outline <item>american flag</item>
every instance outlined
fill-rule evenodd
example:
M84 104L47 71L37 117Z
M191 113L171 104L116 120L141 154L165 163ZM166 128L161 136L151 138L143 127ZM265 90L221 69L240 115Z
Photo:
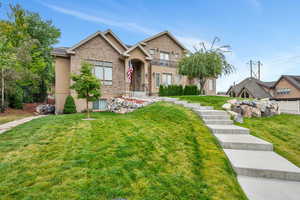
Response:
M129 68L128 66L127 76L131 83L132 79L133 69L131 61L129 61Z

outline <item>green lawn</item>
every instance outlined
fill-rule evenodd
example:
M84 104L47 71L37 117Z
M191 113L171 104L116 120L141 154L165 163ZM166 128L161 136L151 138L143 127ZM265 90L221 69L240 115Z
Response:
M235 124L251 129L251 134L261 138L272 143L273 143L275 151L292 162L300 168L300 115L294 115L282 114L271 117L261 118L245 118L243 124L237 123Z
M189 101L187 102L192 102L199 103L203 106L212 106L215 108L213 109L222 110L222 105L226 103L228 99L229 100L234 98L231 97L219 96L179 96L174 98L180 98L178 99Z
M32 114L25 114L21 113L23 114L0 114L0 125L8 122L20 119L27 117L32 116Z
M203 124L197 115L183 107L161 102L149 106L129 114L122 115L110 113L93 113L94 121L83 121L84 115L82 114L51 116L34 120L30 122L19 126L0 136L0 199L109 199L118 198L151 200L162 199L230 199L246 199L238 184L234 173L226 157L209 131Z

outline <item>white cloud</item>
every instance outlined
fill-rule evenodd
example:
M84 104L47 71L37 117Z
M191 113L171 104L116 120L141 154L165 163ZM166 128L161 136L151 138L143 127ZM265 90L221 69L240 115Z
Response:
M51 4L41 3L45 6L51 9L64 14L76 17L77 18L84 20L101 24L104 24L110 26L117 27L128 30L133 31L137 31L148 35L152 35L156 33L156 31L149 29L143 26L141 26L133 22L129 22L113 20L106 18L98 16L91 15L83 12L71 9L69 9L54 5Z

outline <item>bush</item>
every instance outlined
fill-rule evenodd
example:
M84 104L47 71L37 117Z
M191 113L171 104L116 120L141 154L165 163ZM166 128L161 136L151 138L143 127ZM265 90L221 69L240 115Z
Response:
M9 103L9 107L17 109L23 109L23 95L24 97L23 89L21 87L17 86L16 85L14 91L9 94L8 99Z
M183 94L186 95L199 95L200 93L197 86L195 85L186 85L184 89L184 90Z
M76 110L76 105L75 105L73 97L69 95L66 99L63 112L65 114L70 114L78 112Z
M183 95L183 86L181 85L170 85L166 86L160 85L159 92L159 96L179 96Z

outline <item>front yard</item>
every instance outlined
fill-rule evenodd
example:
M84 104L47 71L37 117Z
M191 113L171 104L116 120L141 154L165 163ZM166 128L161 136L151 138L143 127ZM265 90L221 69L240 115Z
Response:
M178 106L167 103L157 103L129 114L121 115L110 113L93 113L94 121L83 121L84 114L52 116L41 118L19 126L4 134L0 135L0 199L111 199L115 198L138 199L198 199L246 199L238 184L234 173L226 157L210 132L193 112Z

